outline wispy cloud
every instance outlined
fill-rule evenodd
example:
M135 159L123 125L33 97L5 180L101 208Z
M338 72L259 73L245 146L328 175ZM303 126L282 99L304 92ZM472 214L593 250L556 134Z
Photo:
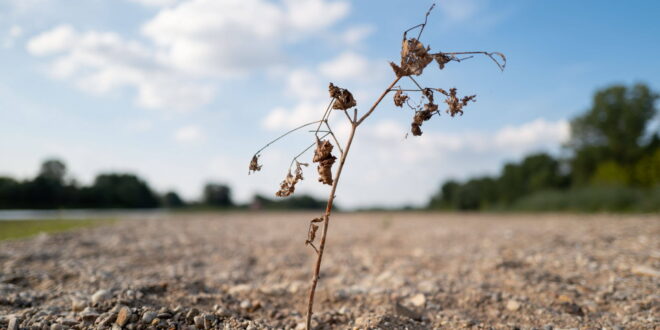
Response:
M50 58L49 71L54 77L70 81L83 90L97 94L102 94L128 87L136 91L135 101L138 106L148 108L187 110L201 107L213 100L215 93L215 84L210 78L222 80L244 76L267 69L282 62L284 58L282 49L290 43L308 37L333 25L347 15L350 7L346 1L306 0L289 0L279 3L262 0L190 0L160 9L154 17L143 24L141 31L148 42L130 40L115 32L79 31L69 25L60 25L31 38L26 46L31 55ZM161 5L172 5L172 1L138 0L144 4Z

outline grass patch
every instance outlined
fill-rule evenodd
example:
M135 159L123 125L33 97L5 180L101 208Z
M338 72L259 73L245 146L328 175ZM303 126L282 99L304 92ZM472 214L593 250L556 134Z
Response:
M56 219L52 220L20 220L0 221L0 240L23 238L39 234L40 233L50 233L59 232L111 223L114 222L114 219Z

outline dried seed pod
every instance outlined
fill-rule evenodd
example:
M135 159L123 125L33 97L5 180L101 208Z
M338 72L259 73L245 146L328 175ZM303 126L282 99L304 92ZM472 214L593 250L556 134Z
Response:
M408 98L409 97L400 90L397 90L393 98L395 106L400 107L401 107L404 105Z
M338 87L330 83L329 87L329 91L330 97L334 98L335 100L332 107L334 109L342 110L346 110L355 106L356 106L356 102L352 94L346 89Z
M448 92L442 89L436 89L438 91L446 96L446 98L444 102L448 105L448 109L445 111L453 117L457 114L462 115L463 113L463 108L471 101L476 103L476 95L466 96L461 99L457 97L457 88L451 88Z
M258 159L260 155L255 154L252 158L249 165L249 170L248 174L251 174L249 173L260 171L262 167L263 166L258 163Z
M295 175L292 175L290 169L284 180L281 182L279 191L277 191L275 195L279 197L285 197L289 196L295 192L295 185L300 181L304 179L302 175L302 166L308 166L308 164L296 161L296 166Z
M424 121L431 119L434 113L438 111L438 106L433 103L428 103L424 105L424 110L416 111L413 118L413 122L411 124L411 133L415 136L421 136L423 132L422 133L421 127Z
M331 186L333 182L331 168L337 158L331 154L333 147L329 140L317 140L317 147L314 154L313 159L313 163L319 163L317 168L319 175L319 181L323 183Z

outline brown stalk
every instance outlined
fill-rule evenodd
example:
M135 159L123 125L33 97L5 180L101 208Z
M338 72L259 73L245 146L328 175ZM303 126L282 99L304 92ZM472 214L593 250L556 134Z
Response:
M308 307L306 319L306 328L311 330L311 323L313 312L314 297L319 277L321 264L326 241L326 238L335 195L344 165L353 141L356 129L365 119L371 115L383 99L400 79L400 77L396 77L392 83L384 90L380 96L368 111L359 120L351 122L351 129L350 134L339 160L339 165L332 185L323 219L323 229L317 253L317 258L314 269L311 286L309 294Z

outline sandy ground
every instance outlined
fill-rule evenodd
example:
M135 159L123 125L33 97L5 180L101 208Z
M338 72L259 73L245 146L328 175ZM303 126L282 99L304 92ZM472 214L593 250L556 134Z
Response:
M388 213L338 214L332 219L315 308L314 325L320 329L430 329L434 328L555 329L565 328L660 329L660 215L633 216L595 215L507 215ZM174 215L164 219L120 221L114 225L0 243L0 328L63 329L123 328L128 329L260 328L289 329L303 326L307 293L315 251L304 245L308 220L318 215L309 213L239 213L225 214Z

